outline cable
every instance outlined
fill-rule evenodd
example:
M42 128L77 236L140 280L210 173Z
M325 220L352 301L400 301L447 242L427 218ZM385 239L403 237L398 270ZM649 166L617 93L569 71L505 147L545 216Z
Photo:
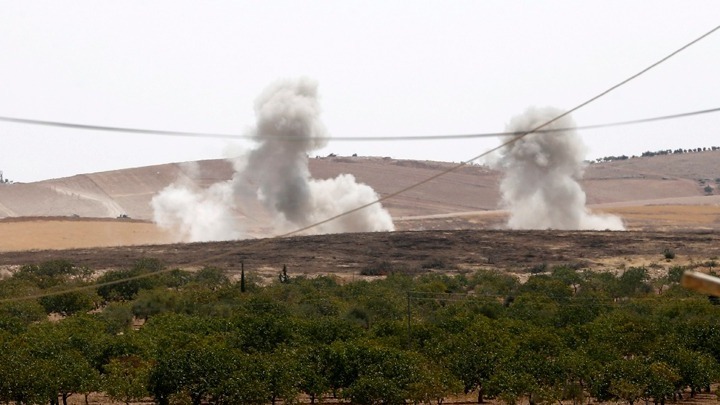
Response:
M210 133L143 129L120 127L101 126L9 117L0 116L0 121L15 123L45 126L69 128L85 130L93 130L165 136L228 139L244 139L251 140L256 138L251 135ZM327 140L331 142L342 142L351 141L355 142L372 141L419 141L481 138L522 135L520 132L490 132L488 133L441 135L392 136L373 137L369 136L343 137L328 137ZM571 130L589 130L630 125L682 118L693 116L720 112L720 107L708 109L632 120L572 127L541 130L534 131L540 133L550 133ZM306 141L307 137L301 139L291 136L273 136L272 139L286 141Z
M391 198L428 183L433 180L465 166L470 163L505 147L515 143L528 135L545 127L578 110L640 76L659 65L711 34L720 29L720 25L680 48L635 74L571 109L542 124L476 156L451 167L425 179L417 183L380 198L375 201L319 222L279 236L284 237L294 235L335 220Z
M270 238L257 240L257 244L266 243L277 238L292 236L356 212L426 184L433 180L456 170L480 158L512 144L593 102L649 71L696 43L720 29L719 25L656 62L635 74L550 120L516 136L511 139L472 158L464 161L425 179L419 182L356 208L293 231ZM143 274L125 279L71 288L66 290L50 292L25 296L0 299L0 303L4 303L59 295L67 293L119 284L125 282L153 276L159 274L172 271L174 269L166 269L155 272ZM193 263L185 264L189 267L196 266L213 259L223 258L231 255L237 251L230 250Z

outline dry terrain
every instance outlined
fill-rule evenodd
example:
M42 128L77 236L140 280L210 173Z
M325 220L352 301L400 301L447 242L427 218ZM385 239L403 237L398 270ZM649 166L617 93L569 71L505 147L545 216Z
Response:
M176 235L156 228L151 222L152 214L149 202L155 194L171 183L178 181L205 186L232 178L232 167L226 160L206 161L164 165L81 175L32 183L0 184L0 251L59 249L170 243L177 240ZM720 150L703 152L629 159L588 165L582 184L591 210L621 215L628 230L665 231L692 230L720 230ZM502 229L508 214L501 210L499 192L500 173L479 165L468 165L417 188L383 202L393 217L398 230ZM382 197L453 167L452 163L396 160L389 158L357 157L310 158L310 169L316 178L334 177L341 173L352 173L359 181L370 184ZM251 236L273 236L266 232L269 217L260 212L247 232ZM714 188L709 196L704 189L708 186Z
M462 272L485 268L505 270L523 276L536 266L570 265L579 268L599 270L618 270L633 266L647 266L652 273L660 274L675 265L702 266L715 266L720 256L720 233L709 231L649 232L645 231L622 232L512 231L465 230L461 231L414 231L327 235L205 243L154 245L58 250L6 252L0 255L0 269L11 270L19 265L62 259L97 270L125 267L142 258L156 258L171 268L196 269L205 266L213 266L238 274L241 265L257 276L270 280L275 279L285 264L291 276L324 274L347 278L358 278L364 270L382 265L394 271L409 272L424 270L447 272ZM663 254L667 249L675 253L675 259L667 260Z
M83 175L28 184L0 184L0 276L25 264L61 259L99 271L125 267L142 258L157 258L169 268L196 269L212 265L237 275L242 264L251 276L267 282L275 280L285 264L291 277L324 274L347 280L370 278L361 274L380 267L391 271L460 273L481 269L496 269L513 273L523 280L531 271L561 264L598 271L617 271L633 266L645 266L655 278L666 273L671 266L683 265L709 271L720 263L720 195L706 195L705 186L720 188L720 151L637 159L589 165L583 183L591 210L621 215L629 231L508 231L502 229L508 214L499 208L499 174L479 165L466 167L385 203L399 231L391 232L248 239L240 241L181 244L171 243L175 235L157 228L151 221L150 200L159 190L179 179L204 186L231 178L231 166L225 161L208 161L195 164L175 164ZM384 196L451 167L451 163L400 161L387 158L336 157L310 160L314 176L324 178L350 172ZM681 403L716 403L711 394ZM454 398L451 403L474 403L474 397ZM101 396L91 398L91 403L110 403ZM665 251L674 252L674 258L666 259Z

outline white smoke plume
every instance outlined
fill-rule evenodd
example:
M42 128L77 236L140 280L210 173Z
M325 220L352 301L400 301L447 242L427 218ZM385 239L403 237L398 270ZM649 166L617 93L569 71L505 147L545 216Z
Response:
M352 175L344 174L334 179L319 180L312 178L309 168L309 153L326 146L329 136L321 121L316 82L308 79L278 81L270 86L256 99L255 110L257 122L251 134L258 145L242 157L232 160L235 173L231 181L218 183L207 189L182 184L169 186L152 199L154 221L164 228L175 230L185 241L222 240L244 238L244 222L254 217L259 205L272 217L272 233L287 232L308 226L377 200L378 196L370 186L357 182ZM308 230L304 234L376 231L392 231L394 227L390 214L378 203L361 210Z
M278 81L270 86L256 99L255 110L257 121L253 136L260 145L249 153L243 169L237 173L236 181L242 184L256 184L258 198L274 215L278 230L287 231L307 226L377 200L378 196L369 186L357 183L352 175L341 175L334 179L318 180L312 178L308 166L309 153L326 146L329 136L321 121L316 82L308 79ZM375 231L389 231L394 229L391 216L379 203L313 229L308 233L329 233Z
M583 175L586 148L575 129L575 123L568 115L543 128L548 129L571 128L558 132L532 133L501 149L498 158L491 164L504 173L500 186L502 203L511 212L507 226L512 229L608 230L623 230L624 226L620 218L610 215L593 214L586 207L586 196L579 183ZM563 111L553 108L530 108L524 113L511 119L506 128L507 132L520 133L531 130L560 115ZM502 141L506 142L512 138L503 137Z
M219 182L206 189L202 189L195 184L193 179L199 177L198 166L194 162L182 163L184 177L164 189L151 200L154 222L163 228L173 231L178 241L209 241L233 239L240 237L239 225L235 219L233 189L231 182Z

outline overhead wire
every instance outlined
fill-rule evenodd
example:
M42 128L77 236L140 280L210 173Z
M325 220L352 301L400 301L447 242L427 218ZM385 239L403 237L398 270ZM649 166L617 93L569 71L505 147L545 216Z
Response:
M719 25L672 52L666 56L638 72L583 102L571 109L506 141L495 147L487 150L478 155L453 166L414 184L380 198L374 201L345 212L300 228L296 230L265 239L256 240L256 243L266 243L271 240L298 234L382 202L423 185L467 165L472 162L496 151L513 144L533 133L542 129L604 96L633 80L639 77L720 29ZM63 290L0 299L0 303L4 303L60 295L73 292L104 287L153 276L172 271L170 268L153 272L147 273L123 279L75 287ZM208 258L191 263L186 266L197 266L214 259L226 257L236 253L236 250L231 250L216 254Z
M43 126L112 132L133 133L137 134L180 137L226 139L240 140L252 140L256 138L252 135L213 133L146 129L122 127L103 126L12 117L0 116L0 121L23 124ZM486 133L438 135L386 136L358 136L332 137L322 138L332 142L345 142L350 141L355 142L378 141L421 141L490 138L508 136L518 136L523 132L488 132ZM708 109L630 120L563 128L541 129L534 132L541 133L551 133L572 130L590 130L631 125L670 120L720 112L720 107ZM307 141L308 137L300 139L298 137L276 135L263 138L291 142L296 141Z

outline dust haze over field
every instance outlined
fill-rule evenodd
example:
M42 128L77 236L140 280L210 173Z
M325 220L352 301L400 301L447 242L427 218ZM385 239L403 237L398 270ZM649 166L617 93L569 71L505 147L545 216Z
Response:
M379 196L370 186L357 182L352 174L341 174L334 178L321 180L312 178L309 168L309 154L325 146L330 136L320 119L317 83L309 79L301 79L279 81L269 86L257 99L255 105L256 124L251 133L258 146L244 155L233 160L234 174L231 180L216 183L205 189L183 182L170 185L152 199L153 220L163 228L176 230L183 241L229 240L245 237L243 219L233 214L238 211L246 217L258 201L272 216L273 233L289 232L328 219L377 200ZM312 234L395 230L390 214L379 203L308 230Z
M561 115L564 111L554 108L530 108L523 114L513 117L505 131L520 134L515 136L517 140L500 149L500 157L492 164L503 173L500 189L503 204L511 213L507 224L510 229L617 230L624 230L622 220L615 216L590 213L586 206L586 195L579 182L583 175L586 149L575 129L575 122L567 115L544 127L545 130L566 129L562 131L524 134ZM509 138L503 138L502 142L508 142Z

